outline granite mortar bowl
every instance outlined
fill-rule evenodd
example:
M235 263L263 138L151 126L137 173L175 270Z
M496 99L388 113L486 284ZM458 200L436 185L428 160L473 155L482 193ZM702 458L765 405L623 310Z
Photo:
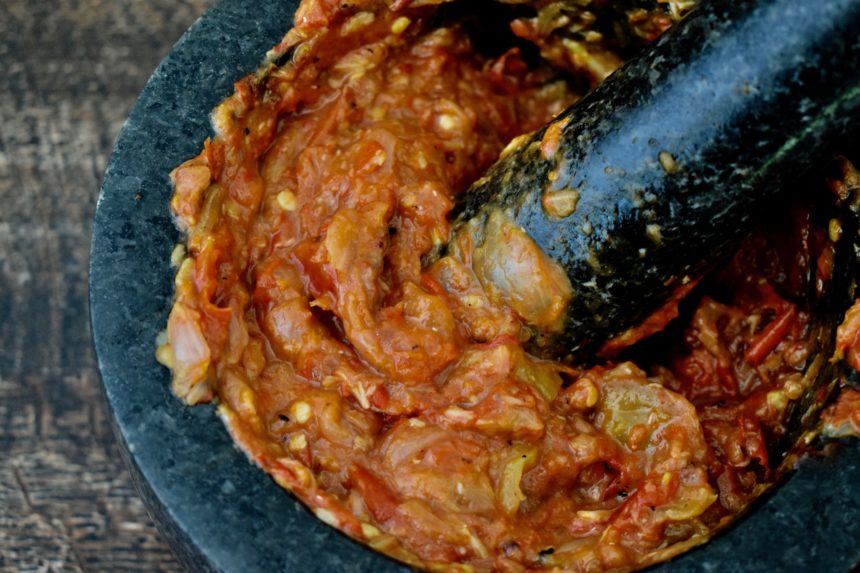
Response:
M211 405L187 408L170 393L169 373L154 360L156 334L164 327L171 302L174 270L170 268L170 253L180 238L167 209L171 191L168 174L176 165L195 155L210 132L209 111L232 91L233 82L256 68L265 53L290 27L297 0L222 0L186 32L149 80L115 144L97 206L91 252L89 285L92 331L105 393L123 456L154 521L188 570L254 573L280 571L405 572L408 568L362 546L321 522L257 468L235 446ZM652 570L660 573L807 571L848 572L860 566L860 497L854 494L854 481L860 474L860 442L846 441L830 456L804 459L797 470L744 518L710 542Z

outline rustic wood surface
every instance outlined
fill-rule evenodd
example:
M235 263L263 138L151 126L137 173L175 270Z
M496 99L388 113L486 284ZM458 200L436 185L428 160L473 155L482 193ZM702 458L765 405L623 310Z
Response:
M154 68L182 33L213 1L209 0L0 0L0 571L40 572L105 571L180 571L180 567L150 521L122 463L107 418L89 332L86 282L92 217L104 168L113 142L135 98Z

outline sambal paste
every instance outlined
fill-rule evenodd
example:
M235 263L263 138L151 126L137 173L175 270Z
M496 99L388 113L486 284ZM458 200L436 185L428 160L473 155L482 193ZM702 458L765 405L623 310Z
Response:
M780 221L751 235L731 261L690 291L680 318L656 335L678 312L674 307L604 354L609 358L588 369L532 357L525 350L524 314L554 317L552 289L506 301L483 287L481 274L492 251L469 257L446 256L425 267L421 258L450 237L448 215L457 197L492 164L512 139L539 128L613 70L637 43L651 41L693 4L674 0L646 10L634 2L533 2L534 14L517 13L510 24L513 45L500 51L482 49L467 22L443 14L436 2L303 0L295 15L296 24L259 72L241 80L212 116L216 135L198 156L174 170L171 208L188 241L174 252L176 297L157 358L172 370L174 392L189 405L217 399L219 415L249 457L327 523L397 559L423 568L513 572L551 568L573 571L629 570L659 561L698 543L745 508L772 476L771 444L785 432L784 411L804 391L802 372L810 351L802 278L807 269L827 264L827 235L817 230L802 207L773 216ZM534 248L521 230L500 228L506 239ZM644 352L619 355L623 348L646 336ZM503 280L517 281L518 266L511 263ZM575 197L559 197L556 208L568 209Z

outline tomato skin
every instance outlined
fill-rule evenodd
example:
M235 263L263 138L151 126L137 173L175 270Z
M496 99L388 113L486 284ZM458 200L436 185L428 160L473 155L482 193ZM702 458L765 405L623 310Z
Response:
M365 504L378 522L385 523L397 515L398 502L393 492L370 474L367 470L356 464L351 466L349 472L350 483L360 493Z

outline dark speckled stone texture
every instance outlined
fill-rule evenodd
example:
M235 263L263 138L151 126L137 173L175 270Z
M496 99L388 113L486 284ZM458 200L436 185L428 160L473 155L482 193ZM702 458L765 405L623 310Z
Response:
M224 0L188 31L150 80L117 141L98 204L91 255L90 292L93 334L104 384L128 465L156 522L189 570L253 573L288 571L404 572L403 567L360 546L320 522L256 468L236 448L210 406L186 408L170 394L168 372L154 361L154 339L165 323L172 294L172 271L167 260L178 237L168 214L169 184L167 174L175 165L196 154L209 132L208 111L230 92L232 82L251 70L289 26L295 2ZM860 499L854 494L860 473L860 448L855 441L824 462L807 460L793 477L743 522L713 542L655 570L666 573L705 571L733 572L810 571L848 572L860 559Z

